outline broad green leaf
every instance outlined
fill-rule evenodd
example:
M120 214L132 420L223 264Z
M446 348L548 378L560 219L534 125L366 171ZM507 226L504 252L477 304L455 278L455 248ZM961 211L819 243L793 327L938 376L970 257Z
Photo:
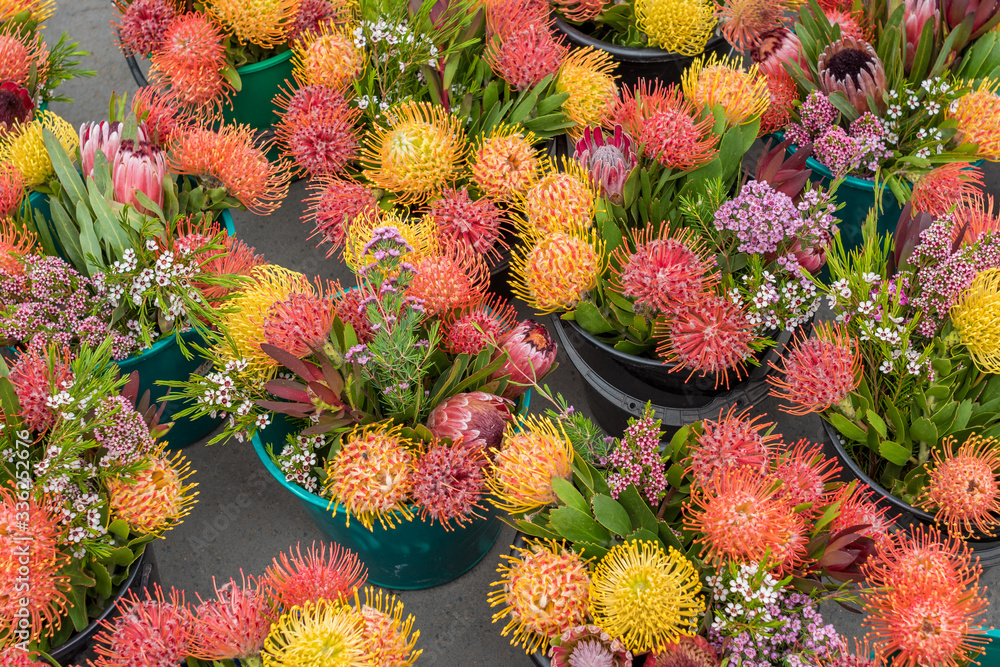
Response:
M110 260L120 260L125 249L131 246L127 233L122 227L108 201L95 189L90 189L90 205L96 216L96 225L100 238L106 242L111 252Z
M124 567L131 565L135 559L135 555L132 550L126 547L120 547L113 550L110 555L110 560L115 564Z
M585 330L592 334L598 335L612 332L616 330L614 326L609 322L595 305L588 301L581 301L577 306L575 310L575 319Z
M928 444L935 444L938 440L938 430L932 421L925 417L921 417L911 423L909 431L911 436L914 440L922 441Z
M49 129L43 129L43 140L57 176L63 189L67 192L74 207L80 203L87 200L87 192L84 183L63 146Z
M580 492L571 482L560 477L552 477L551 481L553 490L557 496L566 506L573 507L583 512L589 512L590 509L585 498Z
M96 581L96 589L99 595L105 598L111 597L112 593L112 582L109 574L106 568L100 562L92 561L88 567L93 574Z
M108 532L112 533L124 540L128 538L130 531L130 529L126 521L122 519L118 519L111 522L108 527Z
M894 464L901 466L905 465L908 461L912 452L908 447L895 442L886 440L879 443L879 451L882 456L889 461Z
M839 413L832 413L829 418L832 424L841 434L851 440L861 442L865 442L867 438L866 432L856 424Z
M608 495L598 494L590 498L594 516L598 522L614 534L622 536L628 535L633 528L629 515L624 506Z
M867 422L884 438L888 437L887 426L885 422L872 408L867 411Z
M610 533L589 514L572 507L561 507L551 511L549 516L551 525L563 538L575 542L579 541L592 542L596 544L607 544L610 539Z
M617 500L627 512L632 526L636 528L640 527L652 531L658 530L658 523L655 515L646 502L639 494L633 485L629 485L620 493Z

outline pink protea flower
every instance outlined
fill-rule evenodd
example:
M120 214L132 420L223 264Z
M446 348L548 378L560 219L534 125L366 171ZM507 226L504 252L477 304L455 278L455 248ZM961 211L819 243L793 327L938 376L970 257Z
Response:
M567 630L560 636L558 645L552 647L551 660L551 667L589 667L593 665L601 667L632 667L632 654L620 639L612 637L598 626L592 625L582 625Z
M11 81L5 81L0 86L0 140L16 125L28 123L33 117L35 106L27 89Z
M170 23L160 44L151 54L150 81L166 99L198 118L215 119L233 89L223 76L222 71L226 67L224 37L221 29L201 12L189 12L179 16Z
M935 35L939 30L941 17L936 0L904 0L904 25L906 41L906 53L905 68L908 73L914 60L918 43L922 32L927 21L933 20Z
M780 480L782 484L778 490L777 497L793 508L808 504L812 506L804 511L808 515L813 515L820 509L827 494L827 488L835 479L841 470L834 459L827 458L824 454L821 446L803 439L787 447L774 459L772 478Z
M600 187L602 196L607 197L613 204L622 205L624 201L623 192L624 184L637 162L633 142L620 125L614 125L613 135L605 137L600 127L586 127L582 136L576 143L574 157L590 175L595 187Z
M705 294L683 309L671 323L657 323L653 334L662 340L656 351L665 363L676 363L675 369L688 369L691 375L699 371L703 376L710 373L716 374L716 383L723 382L728 386L730 370L735 371L737 378L743 374L745 361L752 353L751 344L755 337L754 328L748 321L743 307L713 294Z
M948 533L956 535L972 535L974 530L986 535L994 535L994 529L1000 522L997 517L1000 512L1000 484L997 479L1000 468L1000 454L997 450L998 444L995 439L972 435L955 450L955 438L948 437L943 440L941 447L932 449L933 466L927 465L928 481L922 492L919 507L936 513L935 518L947 527Z
M50 667L50 663L36 661L27 650L15 644L2 649L0 649L0 664L4 667Z
M799 336L794 348L782 359L784 379L767 378L773 387L770 395L790 401L792 406L782 406L782 410L790 414L801 415L813 412L821 412L841 402L857 387L860 381L861 359L857 341L849 335L844 327L823 322L815 326L816 337L810 338Z
M531 89L547 76L556 74L568 53L568 48L554 37L553 33L545 24L529 23L507 36L494 39L487 48L485 58L497 76L502 78L519 90Z
M175 4L169 0L133 0L127 3L121 0L115 2L119 15L112 21L122 52L128 55L148 56L163 42L168 27L178 14Z
M886 517L888 506L878 506L874 492L856 483L843 486L832 496L830 503L840 502L840 510L830 524L830 532L835 533L859 526L868 526L856 532L863 536L872 539L879 549L891 546L893 522Z
M280 554L266 570L262 585L278 608L287 609L319 600L345 601L352 597L367 581L367 571L355 553L335 543L328 545L314 542L307 550L304 557L298 544L293 551Z
M9 379L17 395L21 408L20 416L28 428L35 432L42 433L52 427L58 417L49 406L49 399L74 379L70 366L70 355L68 350L63 349L51 356L45 347L40 345L30 345L17 359L10 371Z
M549 370L555 360L558 348L545 326L533 320L529 319L523 321L501 341L497 355L505 355L504 364L491 378L498 379L509 375L509 383L503 394L504 398L512 399L522 394Z
M618 247L612 255L612 285L621 295L635 299L634 311L650 319L659 315L674 316L690 303L698 299L713 283L710 274L711 263L696 237L688 230L671 231L668 225L661 225L658 231L650 224L646 228L633 231L631 242Z
M420 508L421 519L439 522L446 531L456 526L460 527L478 517L475 510L480 508L485 484L483 469L486 459L483 451L478 448L433 443L418 460L411 475L413 484L411 497Z
M503 213L486 195L474 200L469 195L466 186L460 189L446 188L428 205L425 215L433 219L442 238L454 239L462 241L478 254L499 259L499 249L504 246L500 238L502 230Z
M379 214L378 198L371 188L356 182L333 176L320 176L310 180L308 190L314 194L306 199L307 208L302 220L306 222L312 221L316 228L311 237L321 236L320 243L329 243L330 247L327 252L328 257L342 246L348 226L360 218L376 218Z
M763 477L769 469L773 448L781 437L770 433L773 423L758 423L762 416L749 417L749 409L737 415L733 406L724 414L720 412L719 421L703 420L703 433L697 439L697 446L690 449L688 467L697 485L706 485L716 473L742 468L746 468Z
M85 177L92 176L97 151L102 152L107 160L109 166L113 166L121 144L121 123L108 121L83 123L80 127L79 135L81 162L81 171ZM140 126L138 140L145 139Z
M620 122L619 116L636 113L629 107L646 102L639 113L640 125L638 136L640 144L644 145L646 154L668 168L690 171L714 159L717 153L716 140L711 131L713 122L710 116L697 121L698 109L693 103L685 99L679 87L673 84L666 89L656 90L637 102L636 91L630 99L624 93L614 113L615 122Z
M287 99L279 98L278 103L286 109L280 122L275 129L276 137L284 150L283 154L294 161L297 172L310 176L343 174L349 163L358 158L359 140L355 133L355 126L361 112L349 104L341 93L325 86L312 85L299 88Z
M794 32L784 25L759 35L755 44L750 50L751 60L760 67L761 71L768 75L778 72L786 73L783 63L797 61L805 74L809 71L808 63L802 53L800 41Z
M703 636L684 636L675 642L671 642L661 650L650 653L645 660L643 667L716 667L720 666L720 660L715 651Z
M466 354L475 355L489 348L497 346L498 342L514 329L517 323L517 312L515 307L496 294L490 294L485 300L462 309L446 314L442 319L442 345L453 354Z
M485 452L489 452L500 447L507 425L513 418L510 401L492 394L477 391L456 394L437 405L427 417L427 427L436 438L450 438L454 444Z
M922 175L914 185L911 201L914 212L926 212L937 218L941 218L980 190L983 185L983 173L980 168L962 163L949 163L936 168Z
M169 598L164 598L163 589L154 583L152 593L147 588L144 600L130 592L118 602L122 613L111 622L102 623L102 630L94 638L95 651L99 657L95 663L95 667L134 667L138 665L161 667L172 667L186 660L194 624L192 616L181 592L171 589Z
M163 151L151 143L143 141L137 143L130 140L124 140L117 151L113 164L112 173L115 202L133 205L136 209L150 216L153 212L141 204L136 192L141 192L160 208L164 201L163 179L168 173L166 157Z
M205 602L199 597L200 604L195 611L196 618L190 643L190 655L201 660L219 661L224 660L244 660L259 655L276 616L259 581L252 577L243 577L241 583L231 580L220 588L214 582L216 599Z
M333 298L310 292L291 294L288 299L274 303L267 312L263 324L263 333L266 341L300 358L305 357L312 353L312 348L320 346L329 339L331 327L336 314Z

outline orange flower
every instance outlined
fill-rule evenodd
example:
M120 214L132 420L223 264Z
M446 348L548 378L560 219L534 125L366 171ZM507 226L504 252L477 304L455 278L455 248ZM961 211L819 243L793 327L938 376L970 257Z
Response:
M318 32L308 32L292 44L292 52L293 76L300 86L320 85L334 89L340 89L349 84L363 70L365 53L357 47L352 36L346 27L324 22Z
M12 81L21 87L28 84L33 72L36 78L36 88L41 88L47 79L49 68L49 53L42 39L41 33L20 32L16 24L11 24L0 30L0 81Z
M785 448L775 461L771 475L782 482L777 495L792 508L808 504L812 506L804 511L808 515L814 514L823 506L827 493L827 488L836 478L841 470L835 459L827 458L823 452L822 445L818 445L803 439Z
M253 44L267 50L284 44L287 30L297 15L300 0L205 0L204 4L207 12L224 27L242 44Z
M199 12L184 13L169 25L163 40L151 56L150 81L165 98L193 116L206 120L217 118L233 89L221 72L227 67L222 32L215 23Z
M713 293L697 295L672 321L658 321L654 327L654 336L660 341L656 352L664 362L676 364L674 370L688 369L690 378L697 372L703 377L714 373L716 384L728 384L732 373L739 379L745 371L745 362L752 354L751 344L755 338L754 328L748 321L743 307Z
M933 527L919 525L911 527L908 533L900 532L881 548L877 559L868 559L863 569L866 579L874 585L891 590L923 589L927 586L935 586L943 590L966 591L975 587L981 572L978 560L973 561L970 547L959 539L942 533Z
M914 211L926 212L937 218L944 216L955 207L960 205L970 196L978 192L983 183L983 173L980 168L962 163L949 163L936 168L922 175L913 186L911 202Z
M367 570L356 554L333 542L328 551L324 542L314 542L303 555L299 545L295 550L280 554L267 569L262 583L271 598L283 609L288 609L321 599L333 601L347 601L367 581Z
M770 96L766 79L755 64L745 70L738 66L737 61L729 58L718 58L714 53L709 57L698 57L682 75L682 85L685 96L690 100L708 111L719 105L723 107L728 125L735 125L747 123L761 116L766 112L770 102Z
M973 529L987 535L994 535L993 530L1000 522L997 517L1000 512L1000 485L998 481L997 472L1000 467L1000 444L995 439L972 435L955 451L955 439L949 436L942 441L940 450L936 448L932 450L934 465L927 464L928 481L923 490L918 506L929 511L936 511L936 520L945 525L949 533L960 536L964 534L973 535Z
M958 241L963 245L975 243L985 234L994 233L1000 229L1000 217L994 211L994 198L990 195L985 195L978 190L966 197L963 201L952 213L953 224L952 229L953 240Z
M977 155L991 161L1000 161L1000 96L996 92L997 82L985 78L976 90L970 92L957 99L946 111L947 118L955 120L958 124L956 137L960 142L972 143L978 146Z
M556 232L540 239L529 250L515 248L512 263L512 272L515 277L512 292L540 313L547 313L575 308L596 286L605 266L605 245L593 230L586 231L578 230Z
M532 132L522 132L510 126L504 125L494 128L488 136L484 137L474 152L469 166L472 180L484 195L499 201L509 202L524 194L539 173L545 171L546 161L533 146L537 139Z
M571 136L579 136L587 126L601 126L606 122L616 98L616 88L614 72L616 65L609 52L590 47L574 49L560 65L556 81L556 92L570 95L563 104L563 110L567 117L575 122L578 126L569 130Z
M414 260L415 274L407 288L407 295L421 299L427 315L440 315L456 309L468 307L483 300L489 287L489 270L484 258L465 243L453 241L443 241L436 252L419 257Z
M784 25L784 17L793 13L802 5L804 0L725 0L717 10L722 32L728 42L734 45L738 50L743 51L754 45L762 34Z
M316 226L310 238L320 236L320 245L325 242L331 244L326 253L329 258L344 242L348 229L355 221L364 219L377 220L381 211L378 206L378 198L371 188L353 181L330 175L322 175L310 180L307 188L312 195L305 200L307 206L306 211L302 218L303 222L311 222Z
M26 254L37 252L37 238L34 233L25 228L19 227L11 220L5 217L0 217L0 269L9 275L21 275L25 271L21 260Z
M750 417L748 409L737 415L734 405L724 414L720 411L719 421L707 420L702 421L703 432L697 439L697 446L691 448L688 468L692 473L696 484L703 486L709 483L713 476L724 471L746 468L763 477L769 469L772 456L772 449L780 437L769 432L774 422L760 423L761 415Z

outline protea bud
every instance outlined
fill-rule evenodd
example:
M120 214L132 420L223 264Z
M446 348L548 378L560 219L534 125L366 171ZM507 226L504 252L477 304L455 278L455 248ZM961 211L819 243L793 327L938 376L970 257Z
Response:
M462 444L469 447L480 448L487 452L499 448L508 422L513 418L510 408L510 401L492 394L477 391L457 394L442 402L432 410L427 420L427 426L436 438L448 438L455 442L461 440Z
M548 372L554 362L558 348L545 326L533 320L529 319L522 322L501 341L497 354L502 354L506 357L503 365L492 377L496 379L509 375L510 383L503 393L503 397L511 399L521 395L531 385Z
M164 197L163 180L168 171L165 153L147 141L134 142L129 139L121 142L114 161L112 172L115 201L124 204L131 204L143 213L152 214L139 201L136 191L140 191L158 206L162 206Z
M869 111L867 97L871 96L877 108L882 112L887 108L883 97L887 89L887 80L883 64L872 46L863 40L850 37L846 37L828 46L819 57L817 65L820 88L828 95L838 91L844 94L850 103L860 115Z
M106 157L109 165L113 165L120 147L122 126L120 122L101 121L81 124L79 133L81 161L81 171L85 177L92 177L96 153L99 149Z
M12 81L6 81L0 85L0 139L15 125L27 123L33 118L34 104L27 90Z
M927 21L933 19L935 35L940 27L940 12L937 7L937 0L904 0L904 24L906 40L906 51L905 70L909 72L914 60L921 34Z
M601 189L601 194L615 204L620 205L624 204L623 191L625 182L637 162L632 140L624 131L621 125L616 124L612 136L606 138L600 128L587 127L575 147L575 159L589 172L592 182Z
M951 31L965 20L971 16L971 32L969 42L976 39L995 27L1000 23L1000 0L941 0L941 7L947 31ZM954 48L960 48L965 45L956 44Z

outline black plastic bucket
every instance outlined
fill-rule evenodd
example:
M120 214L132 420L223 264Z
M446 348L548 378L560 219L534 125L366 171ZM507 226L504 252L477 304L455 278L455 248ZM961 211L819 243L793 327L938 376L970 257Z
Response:
M683 72L697 56L686 56L678 53L650 47L642 48L617 45L597 39L583 32L577 27L556 16L554 25L557 31L563 34L569 43L581 47L590 46L609 53L617 64L615 73L619 78L619 85L633 86L639 78L659 81L663 84L679 83ZM704 52L705 56L714 52L720 56L731 53L731 47L722 36L716 35L708 40Z
M843 467L842 478L845 482L856 479L871 489L877 498L889 507L888 517L901 527L913 524L936 525L934 516L910 505L884 488L869 476L850 455L844 446L839 434L829 423L824 420L823 426ZM1000 564L1000 538L970 538L965 541L984 568L992 567Z
M111 621L119 615L118 602L130 591L138 595L145 589L159 582L159 571L151 543L147 544L142 554L133 564L131 571L122 585L121 589L101 614L82 631L70 637L68 641L48 652L62 667L85 666L88 660L96 660L98 656L92 651L92 640L101 628L102 622Z

